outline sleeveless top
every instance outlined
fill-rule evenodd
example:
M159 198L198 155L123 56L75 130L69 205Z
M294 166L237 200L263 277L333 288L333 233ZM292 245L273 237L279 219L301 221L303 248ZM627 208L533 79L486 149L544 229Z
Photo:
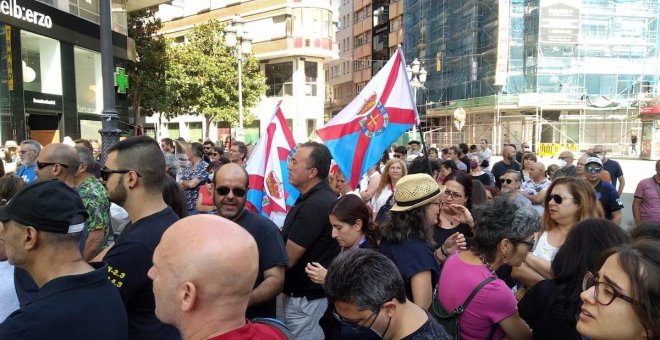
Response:
M534 255L543 259L551 262L554 258L559 248L553 246L549 244L548 239L548 235L547 231L544 231L538 241L536 247L533 252L533 256Z

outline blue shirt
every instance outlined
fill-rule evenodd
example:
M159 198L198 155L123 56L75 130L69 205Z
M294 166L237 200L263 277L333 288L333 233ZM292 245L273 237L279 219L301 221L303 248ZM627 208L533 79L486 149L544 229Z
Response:
M394 262L403 278L408 299L414 302L412 294L411 279L415 274L428 270L431 271L431 287L435 286L438 283L440 267L434 255L433 249L425 242L419 239L411 237L400 242L394 242L384 239L381 241L380 248L381 253L388 257Z
M36 180L36 173L35 171L36 167L36 163L30 166L21 165L16 171L17 176L21 177L26 184L32 182Z

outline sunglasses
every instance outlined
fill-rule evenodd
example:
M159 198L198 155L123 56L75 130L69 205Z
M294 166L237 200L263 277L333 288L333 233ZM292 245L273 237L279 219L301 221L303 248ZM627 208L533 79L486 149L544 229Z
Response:
M219 156L219 153L213 153L210 155L215 156Z
M511 179L500 179L500 181L503 185L505 183L510 184L515 181Z
M516 242L519 243L523 243L527 245L528 245L529 252L530 250L531 252L534 248L535 243L535 239L532 238L532 239L528 241L523 240Z
M597 174L601 172L602 170L602 168L600 167L595 167L587 166L586 168L585 166L585 171L592 174Z
M49 163L51 162L41 162L37 161L36 164L38 169L42 169L46 167L58 164L63 167L65 168L69 168L68 167L67 165L55 162Z
M131 172L129 171L134 171L137 175L138 177L142 177L140 173L134 170L128 169L122 169L112 170L104 166L100 171L102 180L106 182L109 178L111 174L116 173L123 174Z
M247 192L246 189L238 187L232 188L230 188L226 186L221 186L216 189L217 194L224 196L228 195L231 192L233 192L233 195L240 198L245 196Z
M553 201L557 204L562 204L563 200L566 199L570 199L573 197L567 197L565 198L557 194L553 194L555 195L549 195L548 197L548 201Z

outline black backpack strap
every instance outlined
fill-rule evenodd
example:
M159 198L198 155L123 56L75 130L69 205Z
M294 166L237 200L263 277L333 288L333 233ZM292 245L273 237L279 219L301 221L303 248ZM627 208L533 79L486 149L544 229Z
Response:
M463 313L477 293L487 284L495 280L497 278L494 276L490 276L485 279L478 285L477 285L466 299L463 304L460 305L456 307L456 309L452 312L456 315L459 315Z

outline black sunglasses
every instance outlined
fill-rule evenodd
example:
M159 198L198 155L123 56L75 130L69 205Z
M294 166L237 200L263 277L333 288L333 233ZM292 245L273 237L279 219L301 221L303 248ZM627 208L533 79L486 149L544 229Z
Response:
M515 181L511 179L500 179L500 181L503 185L505 183L510 184Z
M239 197L243 197L245 196L247 192L245 189L237 187L233 188L230 188L226 186L223 186L216 188L216 192L220 195L225 196L229 194L231 192L233 192L234 196Z
M36 164L38 169L42 169L46 167L58 164L63 167L66 168L68 168L69 167L65 164L60 163L56 162L41 162L37 161Z
M533 237L532 239L528 241L524 240L521 240L516 243L523 243L527 245L528 245L530 253L534 248L535 243L535 239Z
M548 195L548 201L553 201L557 204L562 204L562 203L564 199L568 199L572 198L570 197L565 198L557 194L553 194L555 195Z
M123 174L131 172L129 171L134 171L137 175L138 177L142 177L140 173L134 170L128 169L122 169L112 170L104 166L100 171L101 173L101 177L103 181L107 181L109 178L110 174L116 173Z

